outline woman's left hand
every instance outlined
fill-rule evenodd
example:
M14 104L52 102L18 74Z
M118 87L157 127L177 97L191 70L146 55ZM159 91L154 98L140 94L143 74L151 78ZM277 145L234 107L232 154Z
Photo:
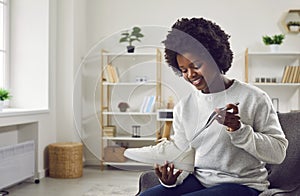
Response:
M237 130L241 127L240 116L237 114L239 113L238 106L234 104L229 104L227 105L226 106L226 110L224 111L219 110L221 109L215 109L215 112L218 114L216 118L215 119L221 124L227 127L227 131L228 131L232 132Z

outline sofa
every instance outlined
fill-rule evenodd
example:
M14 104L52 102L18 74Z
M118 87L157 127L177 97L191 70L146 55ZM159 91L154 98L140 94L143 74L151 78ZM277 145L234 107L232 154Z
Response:
M278 113L279 120L283 130L285 133L289 143L285 160L280 164L266 164L269 173L268 178L270 182L270 186L268 190L266 190L259 195L262 196L274 196L272 195L281 196L300 196L300 132L300 112L293 112L289 113ZM139 189L137 195L154 186L159 184L158 178L157 178L153 170L142 172L139 179Z

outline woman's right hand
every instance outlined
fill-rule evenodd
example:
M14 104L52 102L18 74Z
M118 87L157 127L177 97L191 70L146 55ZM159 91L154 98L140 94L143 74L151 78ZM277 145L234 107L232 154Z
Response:
M170 164L166 162L164 165L155 165L155 172L156 174L159 178L163 184L168 185L174 185L176 182L178 177L182 172L182 170L178 170L174 175L174 165L175 164L171 163Z

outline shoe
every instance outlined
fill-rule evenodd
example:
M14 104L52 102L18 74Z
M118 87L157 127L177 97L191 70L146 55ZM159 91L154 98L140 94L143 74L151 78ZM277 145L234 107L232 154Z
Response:
M174 164L174 168L187 171L189 172L193 172L194 170L195 152L193 148L189 146L186 150L183 151L179 149L176 145L173 140L167 140L166 138L162 138L158 144L154 146L150 146L138 148L129 148L124 151L124 156L132 160L145 163L163 165L167 161L168 163L172 163Z

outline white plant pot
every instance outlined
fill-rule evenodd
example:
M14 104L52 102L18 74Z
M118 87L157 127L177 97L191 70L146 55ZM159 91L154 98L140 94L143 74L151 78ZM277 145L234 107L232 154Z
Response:
M289 30L292 32L299 32L300 26L289 26Z
M269 44L270 52L278 52L280 47L280 45L278 44L271 44L270 46Z

